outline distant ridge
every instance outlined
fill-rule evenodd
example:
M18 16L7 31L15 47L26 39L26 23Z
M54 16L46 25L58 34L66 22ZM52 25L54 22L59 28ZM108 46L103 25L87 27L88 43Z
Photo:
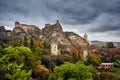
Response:
M106 44L107 43L112 41L103 41L95 40L90 42L94 45L98 46L102 47L100 46L105 46ZM115 47L120 47L120 42L111 42L113 43Z

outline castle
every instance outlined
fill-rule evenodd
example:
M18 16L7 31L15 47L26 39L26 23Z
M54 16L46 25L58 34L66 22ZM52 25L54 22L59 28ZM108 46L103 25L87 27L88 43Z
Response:
M60 53L59 49L61 50L61 52L64 51L67 53L71 53L71 49L72 51L71 47L74 47L79 50L83 50L87 48L88 45L89 47L89 43L87 42L88 38L87 40L87 35L84 35L84 38L75 33L71 32L64 32L61 25L57 19L57 22L56 23L51 25L52 24L45 24L45 27L41 29L38 29L40 28L34 25L21 24L20 22L15 22L15 26L12 31L6 31L4 27L0 27L1 33L0 35L2 36L0 38L6 37L6 38L19 40L19 39L23 39L25 35L26 37L27 35L28 40L29 39L32 37L37 41L46 41L50 42L51 46L51 54L56 55L60 54ZM58 50L58 45L59 47L59 48ZM52 43L53 42L55 43Z
M29 32L29 31L33 31L36 30L36 28L39 28L37 26L34 25L20 24L19 22L15 22L15 29L17 29L17 30L15 30L13 29L13 31L15 31L17 33L17 32L21 32L22 31L22 32ZM18 29L17 28L18 28Z

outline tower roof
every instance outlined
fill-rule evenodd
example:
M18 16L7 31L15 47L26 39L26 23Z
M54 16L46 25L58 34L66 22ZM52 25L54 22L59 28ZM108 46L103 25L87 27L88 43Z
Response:
M85 37L87 37L87 33L85 31L84 36Z

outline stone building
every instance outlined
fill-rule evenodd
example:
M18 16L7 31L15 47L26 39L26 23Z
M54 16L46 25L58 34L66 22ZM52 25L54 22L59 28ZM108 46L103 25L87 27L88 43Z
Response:
M58 55L59 53L58 49L58 45L54 43L51 43L51 54L54 55Z
M101 69L101 68L108 69L114 68L114 64L112 63L102 63L98 65L98 68Z
M30 33L34 33L34 31L37 32L39 31L39 28L37 26L33 25L21 24L19 22L15 22L15 28L12 30L17 33L20 32L24 32L28 33L26 32Z
M89 44L89 45L93 45L92 44L88 39L88 35L85 33L83 37Z
M88 52L87 48L86 50L85 48L83 51L83 56L84 60L87 60Z

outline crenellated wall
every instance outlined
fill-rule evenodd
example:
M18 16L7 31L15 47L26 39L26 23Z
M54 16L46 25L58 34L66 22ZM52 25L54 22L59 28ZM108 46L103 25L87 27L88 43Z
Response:
M34 30L39 29L37 26L33 25L21 24L19 22L15 22L15 28L13 30L16 32L24 31L25 32L36 31ZM19 28L21 30L16 30Z

